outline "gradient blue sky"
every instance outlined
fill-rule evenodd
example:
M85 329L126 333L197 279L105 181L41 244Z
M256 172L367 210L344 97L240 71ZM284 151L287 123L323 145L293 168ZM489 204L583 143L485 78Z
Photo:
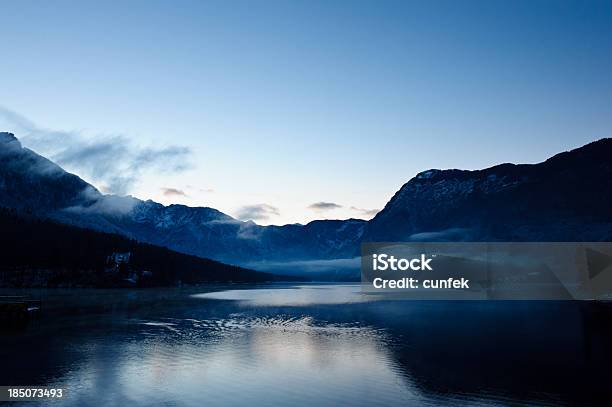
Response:
M293 223L319 218L368 217L362 209L381 209L398 188L418 172L430 168L480 168L503 162L538 162L553 154L612 134L612 2L524 1L308 1L203 1L127 2L0 1L1 28L0 99L0 130L12 130L33 148L47 149L28 133L41 132L60 148L76 139L92 143L119 135L133 149L187 146L189 166L181 171L166 170L161 166L143 168L127 192L141 198L214 207L233 215L267 213L258 223ZM104 179L88 172L86 162L66 166L103 189ZM331 210L314 210L308 206L321 201L342 206ZM187 196L164 195L162 187L184 191Z

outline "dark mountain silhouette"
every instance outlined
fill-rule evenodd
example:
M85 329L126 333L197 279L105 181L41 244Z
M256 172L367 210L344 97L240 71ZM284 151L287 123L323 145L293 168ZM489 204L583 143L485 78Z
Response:
M44 214L81 204L83 200L85 191L90 191L100 194L95 189L77 176L66 172L60 167L47 159L22 146L12 133L0 132L0 206L13 208Z
M226 262L279 272L291 271L301 267L307 271L311 261L317 271L335 270L335 259L349 259L358 256L360 243L371 241L603 241L612 240L612 139L603 139L574 150L556 155L542 163L529 165L504 164L477 171L451 170L431 170L420 173L401 188L378 215L368 222L356 219L315 221L304 225L264 226L237 220L213 208L178 205L165 206L155 202L102 194L89 184L22 146L11 133L0 133L0 205L81 227L120 234L136 240L170 248L177 251Z
M542 163L530 165L503 164L486 169L474 171L454 170L431 170L420 173L401 188L378 215L368 223L363 240L368 241L453 240L482 241L612 241L612 139L603 139L571 151L558 154Z
M228 265L129 239L122 236L61 224L53 221L25 216L15 210L0 208L0 246L2 250L0 261L0 286L113 286L126 285L165 286L180 283L194 284L208 282L254 282L287 280L287 278ZM114 253L129 253L129 261L124 264L117 264L108 258ZM132 276L137 276L138 281L125 282Z

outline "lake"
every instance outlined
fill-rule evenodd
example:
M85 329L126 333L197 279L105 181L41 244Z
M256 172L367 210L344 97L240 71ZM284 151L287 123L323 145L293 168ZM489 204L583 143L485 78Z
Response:
M584 302L472 301L378 301L361 294L359 285L278 285L224 286L128 290L11 290L10 294L24 294L43 301L42 316L21 327L3 327L0 339L0 385L42 385L66 388L66 398L52 405L72 406L131 405L200 406L372 406L415 405L419 406L576 405L596 404L597 397L609 396L612 360L612 307ZM23 402L32 407L36 402Z

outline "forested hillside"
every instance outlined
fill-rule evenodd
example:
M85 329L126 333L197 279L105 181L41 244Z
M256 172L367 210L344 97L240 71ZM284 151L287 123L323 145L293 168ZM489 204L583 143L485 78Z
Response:
M0 208L0 285L7 286L113 286L129 284L138 285L174 285L179 283L228 282L253 282L283 279L279 276L254 271L176 252L169 249L139 242L114 234L100 232L57 223L53 221L37 218L12 210ZM114 253L130 253L129 262L119 266L108 259ZM146 271L146 278L140 278L137 283L128 281L126 277L136 275L140 276Z

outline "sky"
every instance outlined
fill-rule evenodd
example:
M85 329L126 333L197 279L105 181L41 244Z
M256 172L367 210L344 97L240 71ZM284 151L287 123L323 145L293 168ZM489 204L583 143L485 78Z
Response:
M314 219L371 218L403 184L419 172L431 168L478 169L505 162L532 163L612 134L612 2L592 1L260 1L14 1L0 0L1 29L0 52L0 131L12 131L28 147L47 156L104 191L170 203L213 207L241 219L252 219L261 224L304 223Z

